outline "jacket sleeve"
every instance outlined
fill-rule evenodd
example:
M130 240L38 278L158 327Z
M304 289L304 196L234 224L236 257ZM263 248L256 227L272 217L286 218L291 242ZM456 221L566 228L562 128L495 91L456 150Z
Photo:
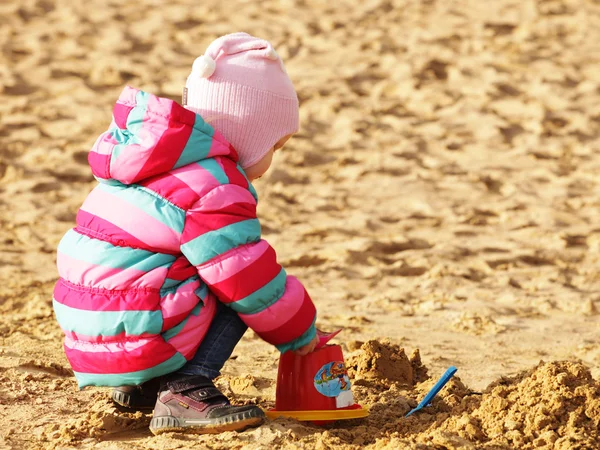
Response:
M235 310L243 321L264 340L276 346L282 353L291 350L295 350L310 342L316 334L316 309L304 287L295 277L287 275L284 269L277 263L275 250L261 237L260 224L256 216L256 200L248 189L234 184L224 184L213 189L187 211L181 242L181 250L188 260L196 267L201 278L220 301Z

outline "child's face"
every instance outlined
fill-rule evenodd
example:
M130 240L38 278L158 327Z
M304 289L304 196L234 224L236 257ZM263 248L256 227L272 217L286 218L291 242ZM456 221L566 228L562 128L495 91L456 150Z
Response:
M282 148L292 135L287 135L281 139L266 153L264 157L255 164L249 167L244 170L249 180L252 181L259 178L264 175L271 165L274 152Z

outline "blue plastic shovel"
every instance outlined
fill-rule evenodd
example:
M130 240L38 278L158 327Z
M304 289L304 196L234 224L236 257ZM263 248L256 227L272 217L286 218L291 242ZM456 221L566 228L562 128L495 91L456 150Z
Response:
M417 407L408 412L405 417L407 417L427 406L453 376L456 372L458 368L451 366L442 376L434 386L417 406Z

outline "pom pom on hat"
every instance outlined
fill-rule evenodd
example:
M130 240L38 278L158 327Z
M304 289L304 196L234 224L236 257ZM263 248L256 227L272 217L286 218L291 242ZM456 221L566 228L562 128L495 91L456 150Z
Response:
M275 50L272 47L267 50L267 58L271 59L272 60L278 60L279 58L279 56Z
M206 55L200 55L194 62L192 68L192 73L197 76L201 78L208 78L213 75L216 69L216 63L210 56Z
M270 47L269 48L266 53L267 58L274 61L278 61L279 65L279 66L283 72L287 74L287 72L282 60L277 53L274 48Z

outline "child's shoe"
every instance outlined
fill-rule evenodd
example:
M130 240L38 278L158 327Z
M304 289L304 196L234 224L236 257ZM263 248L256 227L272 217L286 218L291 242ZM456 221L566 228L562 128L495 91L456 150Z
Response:
M132 410L147 411L152 411L155 405L160 386L160 380L156 378L140 385L122 386L114 388L112 392L112 401L121 407Z
M161 433L174 431L200 434L215 433L226 431L240 431L250 427L257 426L264 422L265 416L264 412L257 406L232 406L229 401L214 385L208 378L201 376L180 376L176 378L168 378L162 383L150 425L151 432L156 435Z

